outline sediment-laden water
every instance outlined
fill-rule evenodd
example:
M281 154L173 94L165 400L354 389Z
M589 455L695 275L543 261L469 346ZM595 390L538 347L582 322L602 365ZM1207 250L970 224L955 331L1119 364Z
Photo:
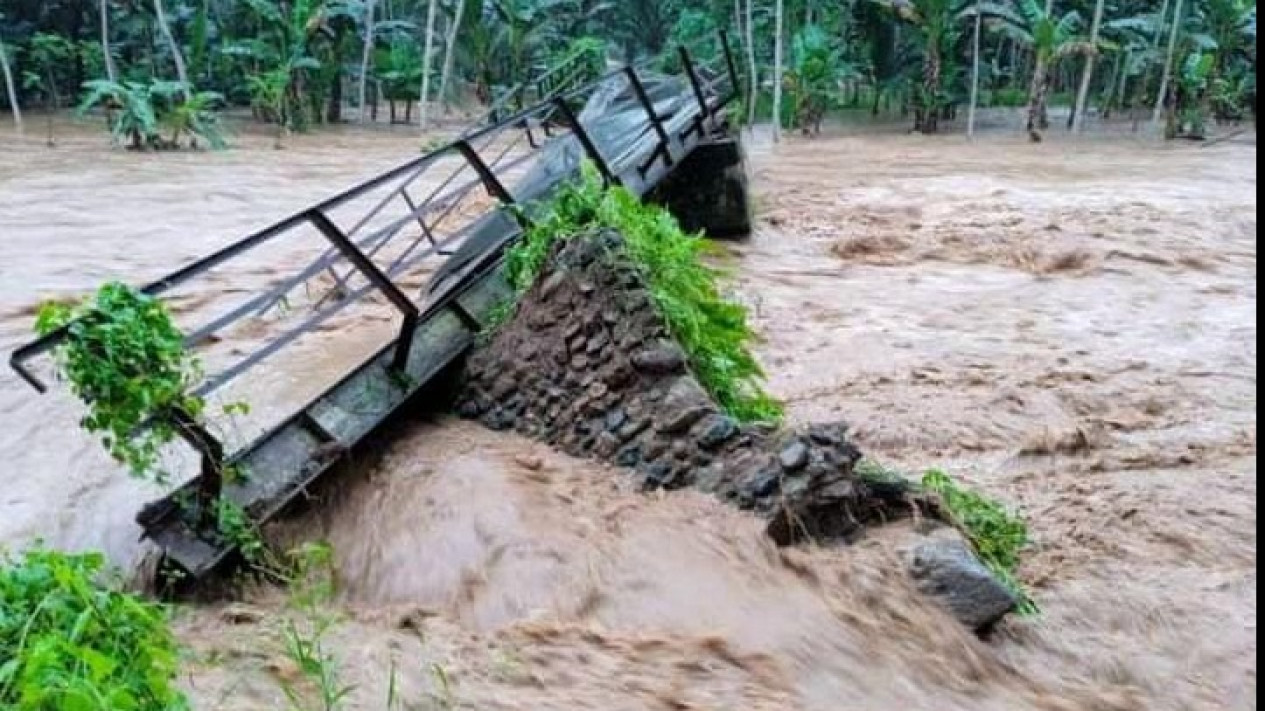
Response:
M381 453L284 530L287 537L326 537L337 551L342 617L330 640L356 708L382 709L393 668L401 697L424 708L533 709L1152 709L1255 708L1256 679L1256 178L1254 145L1228 144L1206 149L1057 139L1035 147L1005 136L980 139L840 135L751 147L760 229L753 239L731 247L736 292L752 309L772 390L787 399L793 420L847 419L866 452L911 469L940 465L1026 512L1035 540L1022 572L1044 609L1040 618L1013 621L984 644L910 589L884 534L842 550L776 550L761 536L759 522L698 494L640 495L605 467L560 456L534 443L447 419L401 424ZM286 151L272 151L269 138L246 136L225 153L140 155L108 149L94 127L65 127L59 145L0 137L0 349L25 340L39 299L84 294L109 277L144 282L414 154L420 139L406 132L343 132L296 138ZM0 374L0 453L6 464L0 503L0 543L16 546L39 537L61 547L104 549L124 567L140 553L132 515L156 490L125 477L76 426L77 408L65 393L38 396L8 371ZM191 653L187 685L200 709L270 709L284 704L278 680L292 677L275 620L286 610L275 592L261 591L239 603L186 607L176 624ZM282 367L263 370L250 398L262 416L296 401L378 343L390 326L367 321L319 333ZM254 344L247 332L214 346L224 352ZM227 276L208 288L244 289Z

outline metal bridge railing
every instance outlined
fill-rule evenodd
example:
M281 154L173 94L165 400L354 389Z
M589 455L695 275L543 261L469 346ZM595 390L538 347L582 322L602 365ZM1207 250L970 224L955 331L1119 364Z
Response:
M285 324L252 351L230 360L196 387L196 394L206 397L375 292L398 318L393 361L398 369L407 363L415 329L458 291L460 283L418 299L409 294L404 281L439 265L491 220L514 224L523 217L514 206L540 197L553 186L515 183L558 145L573 145L612 183L618 183L632 170L643 178L655 165L669 170L687 143L699 140L724 107L738 97L739 85L727 37L721 36L725 67L700 66L683 46L679 53L690 95L676 101L667 113L647 94L645 64L624 67L575 87L567 87L568 77L547 77L544 101L461 135L457 140L322 201L142 287L145 294L166 299L217 271L250 268L249 258L290 237L306 249L324 243L316 258L302 259L259 292L185 328L187 347L196 350L216 341L225 332L245 322L283 310L291 297L301 293L310 305L306 314L278 319ZM608 82L624 82L646 114L645 130L616 142L596 140L580 108ZM219 490L218 476L226 457L223 445L182 413L154 413L174 420L179 433L202 456L204 477L217 479L204 490L214 496ZM69 325L16 349L9 365L38 392L48 387L30 363L66 341ZM292 261L276 258L266 266L277 270Z

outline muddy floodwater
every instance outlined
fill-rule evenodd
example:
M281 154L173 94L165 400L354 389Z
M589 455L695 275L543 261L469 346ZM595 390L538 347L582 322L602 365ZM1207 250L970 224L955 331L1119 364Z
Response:
M635 493L616 471L558 454L539 444L443 417L398 423L353 473L275 533L285 539L328 539L336 554L338 620L328 638L354 709L386 709L390 687L405 709L927 709L1256 709L1256 149L1254 141L1200 147L1057 137L1036 147L1009 135L963 138L829 134L820 138L748 144L759 227L751 240L725 246L735 294L750 307L771 390L786 401L792 420L846 419L865 452L910 472L939 466L1024 512L1034 539L1021 570L1043 612L1010 621L983 643L910 588L887 530L847 548L778 550L763 538L759 521L701 495ZM141 155L110 150L91 128L64 126L57 149L36 137L0 139L0 351L27 339L38 301L82 295L107 278L145 282L415 154L422 142L415 133L343 131L295 139L281 152L265 137L245 136L227 153ZM60 547L104 549L125 568L144 553L131 517L159 489L127 479L76 425L78 409L64 391L39 396L7 370L0 374L0 546L42 539ZM175 624L190 650L183 682L200 710L285 708L282 685L299 674L283 652L281 592L259 589L233 601L183 606ZM295 369L268 368L251 404L293 399L363 354L378 330L320 332ZM244 288L222 274L223 290Z

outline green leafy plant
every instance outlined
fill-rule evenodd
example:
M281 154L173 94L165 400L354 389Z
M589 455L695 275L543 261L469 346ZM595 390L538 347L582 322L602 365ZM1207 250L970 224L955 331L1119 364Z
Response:
M103 447L137 477L164 481L167 474L158 467L160 449L178 434L170 417L177 412L196 419L204 412L204 401L188 391L203 375L198 361L186 351L182 335L162 302L116 281L101 286L94 298L76 307L52 301L39 309L35 329L42 336L67 325L68 337L53 353L59 370L89 410L80 423L90 433L101 433Z
M87 92L79 107L80 115L97 106L109 108L111 134L116 143L126 142L129 148L136 150L147 148L176 148L187 134L191 146L196 146L197 140L202 139L213 148L220 149L226 146L215 109L224 99L216 92L192 91L179 82L156 80L147 83L92 80L83 84ZM160 131L165 126L171 138L164 140Z
M420 87L423 70L423 63L421 53L415 42L399 40L391 43L388 47L378 49L375 54L374 67L374 77L379 81L384 98L388 100L391 122L396 122L396 102L404 102L406 111L406 123L411 115L411 104L420 98Z
M1019 515L1011 513L999 502L963 487L947 474L939 470L930 470L923 476L921 484L923 489L938 496L949 519L970 541L983 563L1015 593L1020 602L1020 612L1032 615L1040 610L1018 581L1016 574L1022 551L1029 542L1027 525Z
M0 689L0 708L22 711L109 709L113 711L175 711L188 708L185 699L172 683L178 669L178 646L167 625L167 610L162 606L119 591L117 582L103 584L104 557L98 553L74 555L36 548L17 556L0 556Z
M237 549L248 564L255 568L266 567L270 569L280 567L267 565L272 557L257 528L242 507L226 498L219 498L216 507L216 518L217 530L222 538Z
M205 141L211 148L219 150L228 146L220 127L217 107L223 103L224 98L220 93L205 91L193 91L161 114L160 119L165 125L170 133L170 145L174 147L178 146L182 137L188 135L190 147L196 148L199 139Z
M839 91L839 81L857 73L844 62L841 50L835 46L830 36L818 25L807 25L794 38L792 46L792 64L785 80L787 88L794 101L796 123L804 133L819 133L823 117Z
M520 294L530 287L542 269L554 243L599 228L611 228L622 235L628 255L646 280L652 297L669 330L685 352L694 375L728 413L741 421L779 421L782 415L781 405L761 389L763 373L749 346L755 335L747 324L745 307L725 298L718 283L724 274L701 259L710 246L701 236L685 234L673 216L662 207L642 203L631 193L620 187L606 188L592 166L585 166L581 181L563 187L551 201L540 207L530 231L507 254L508 279Z
M287 656L294 662L303 676L314 689L317 702L316 708L322 711L335 711L356 687L340 682L339 670L334 656L324 648L324 638L330 628L328 621L318 622L303 629L295 620L287 620L284 625L283 636ZM293 711L305 711L312 708L305 694L296 685L283 681L282 688Z
M326 542L306 544L286 554L287 580L291 588L289 604L298 613L287 616L282 626L282 637L287 655L296 665L306 682L307 690L287 681L282 681L282 689L294 711L306 711L315 707L323 711L336 711L355 687L341 682L336 657L325 647L324 640L338 619L325 609L334 594L333 550ZM390 697L395 697L393 677Z

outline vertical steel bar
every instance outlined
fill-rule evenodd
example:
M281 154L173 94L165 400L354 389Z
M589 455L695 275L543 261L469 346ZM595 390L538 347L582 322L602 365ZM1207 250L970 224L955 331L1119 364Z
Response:
M480 177L489 193L506 205L514 205L516 201L511 194L473 148L466 140L461 140L454 145Z
M679 48L681 57L696 98L700 106L700 113L694 122L694 128L702 137L704 123L709 115L709 109L705 94L689 51L684 45Z
M306 215L313 225L354 265L402 312L404 316L399 339L396 346L393 365L398 371L405 371L414 332L418 323L419 311L416 305L375 264L348 239L326 215L318 210L312 210Z
M416 215L416 219L423 233L433 246L437 244L430 229L426 223L424 213L419 210L406 189L402 189L400 193L412 213Z
M652 164L654 158L662 152L666 166L671 167L674 163L671 153L671 139L663 123L634 67L628 66L625 71L636 96L646 109L652 126L659 138L660 143L650 161L647 165Z
M742 84L739 78L737 68L731 48L728 31L721 29L720 34L721 44L731 81L732 85L730 98L736 98L742 94Z
M171 421L177 432L201 457L201 468L199 480L197 484L197 498L199 507L200 525L214 525L218 501L222 493L224 452L222 444L201 425L191 414L177 407L170 413Z
M608 165L589 135L582 125L564 97L558 97L553 102L558 108L563 118L570 126L573 132L607 184L619 184L619 180L611 171Z

